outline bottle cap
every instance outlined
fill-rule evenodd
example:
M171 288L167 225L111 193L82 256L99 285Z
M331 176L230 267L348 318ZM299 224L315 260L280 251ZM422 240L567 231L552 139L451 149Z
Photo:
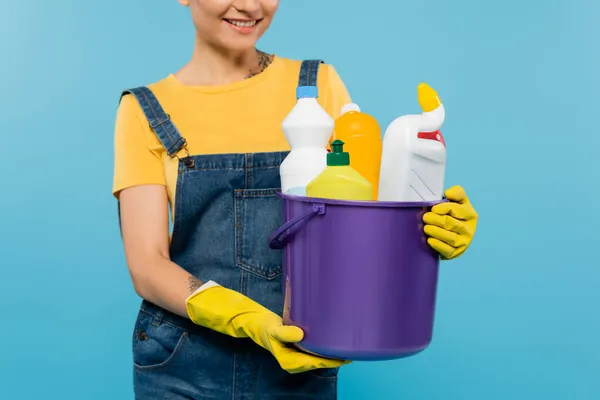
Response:
M420 83L417 88L418 100L423 112L430 112L434 110L439 107L442 103L436 91L429 86L425 83Z
M315 86L298 86L296 90L296 95L298 99L303 98L317 98L318 96L318 88Z
M327 154L327 166L346 166L350 165L350 158L349 153L343 151L344 142L340 140L336 140L331 143L332 151Z
M343 106L341 110L341 115L343 115L349 112L360 112L360 108L357 104L353 103L348 103Z

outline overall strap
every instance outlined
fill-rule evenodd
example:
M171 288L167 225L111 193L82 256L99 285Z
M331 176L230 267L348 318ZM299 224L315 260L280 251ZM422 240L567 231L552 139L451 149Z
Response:
M150 128L154 131L170 157L174 157L181 149L185 147L186 143L185 139L181 136L178 130L170 118L170 115L166 113L151 90L146 87L140 87L126 90L121 94L121 98L128 94L132 94L136 99L143 111L148 121Z
M319 68L323 61L321 60L304 60L301 65L298 84L297 93L298 97L318 97L317 80Z

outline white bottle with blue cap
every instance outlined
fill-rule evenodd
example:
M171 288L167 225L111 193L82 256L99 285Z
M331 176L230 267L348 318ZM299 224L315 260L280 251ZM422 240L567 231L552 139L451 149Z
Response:
M297 91L297 103L282 123L282 129L291 149L291 151L281 164L280 169L282 193L301 196L306 196L306 186L327 167L327 147L334 128L334 121L317 101L318 91L316 86L298 86Z

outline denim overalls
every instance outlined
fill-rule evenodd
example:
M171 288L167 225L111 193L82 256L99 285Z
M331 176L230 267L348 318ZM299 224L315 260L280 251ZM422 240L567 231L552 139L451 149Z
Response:
M170 253L172 261L203 281L213 280L223 286L242 293L281 316L283 307L281 251L269 249L268 236L281 225L281 205L276 193L280 188L279 166L288 152L205 155L188 155L185 147L186 142L150 90L144 87L125 91L122 95L133 94L146 116L151 127L170 156L179 158L173 229ZM134 385L136 399L148 400L187 399L221 399L242 400L277 399L336 399L337 369L315 370L300 374L290 374L282 370L274 357L249 339L236 339L199 326L144 300L135 325L133 339ZM320 60L309 60L301 64L299 86L316 86Z

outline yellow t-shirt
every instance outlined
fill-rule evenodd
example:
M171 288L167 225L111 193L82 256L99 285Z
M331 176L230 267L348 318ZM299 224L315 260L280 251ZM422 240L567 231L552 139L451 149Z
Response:
M191 155L285 151L290 149L281 128L281 123L294 106L301 62L275 56L271 64L261 73L248 79L225 85L213 86L191 86L181 84L173 74L148 86L187 142L187 149ZM155 134L150 128L146 118L134 97L130 95L123 98L117 112L115 133L113 194L118 197L118 193L125 188L139 185L158 184L167 186L170 204L174 204L178 158L169 156ZM318 73L319 102L332 118L337 118L343 105L351 101L345 85L331 65L322 64Z

